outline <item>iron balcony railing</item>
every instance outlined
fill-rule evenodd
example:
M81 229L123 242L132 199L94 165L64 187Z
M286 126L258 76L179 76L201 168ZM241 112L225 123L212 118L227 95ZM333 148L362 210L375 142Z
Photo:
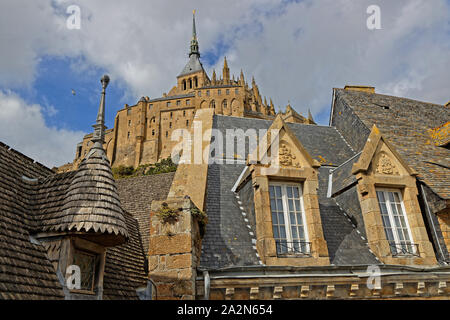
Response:
M419 248L418 244L406 243L399 244L391 243L390 244L390 248L393 256L419 256Z
M276 243L277 254L280 255L308 255L308 257L311 253L311 242L297 241L292 241L290 242L282 240L277 240Z

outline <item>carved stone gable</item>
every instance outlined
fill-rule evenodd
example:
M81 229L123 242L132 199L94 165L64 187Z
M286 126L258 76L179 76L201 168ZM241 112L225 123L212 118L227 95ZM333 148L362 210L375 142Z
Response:
M299 168L300 166L299 162L296 161L296 157L292 152L288 145L287 144L282 142L280 145L279 152L279 161L281 165L286 166L296 167Z
M393 163L392 161L386 153L382 152L379 157L378 160L376 168L376 173L381 174L396 175L400 174L399 173L396 167Z

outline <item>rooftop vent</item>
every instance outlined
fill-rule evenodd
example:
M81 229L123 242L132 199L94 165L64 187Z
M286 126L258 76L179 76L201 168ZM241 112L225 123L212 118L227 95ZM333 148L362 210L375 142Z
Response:
M367 86L361 86L347 85L343 88L346 90L351 91L360 91L368 93L375 93L375 87Z

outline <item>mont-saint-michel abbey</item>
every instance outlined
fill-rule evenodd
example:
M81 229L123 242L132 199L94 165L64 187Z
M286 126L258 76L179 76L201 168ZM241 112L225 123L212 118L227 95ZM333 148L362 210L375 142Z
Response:
M173 146L177 143L172 140L172 134L175 129L190 128L197 109L213 109L215 114L229 116L274 120L276 115L274 103L261 95L254 78L250 87L245 78L241 69L239 77L231 76L227 61L225 56L221 76L217 75L214 69L210 78L204 69L201 62L194 15L192 35L188 62L176 78L177 83L170 91L155 99L142 97L136 105L132 106L127 105L116 114L114 128L106 131L105 149L113 166L125 165L137 167L142 164L155 163L170 156ZM297 113L289 104L283 116L284 121L302 123L314 123L312 117L305 118ZM77 147L74 164L75 168L86 154L91 145L92 135L87 135ZM71 169L71 165L66 165L63 170Z
M348 299L450 299L450 104L435 104L380 94L372 86L352 85L330 89L331 107L328 125L317 125L311 114L302 116L289 105L282 111L276 109L272 100L263 96L254 79L248 81L242 71L233 77L225 57L222 72L207 72L202 65L194 14L188 61L177 76L174 87L157 98L142 97L135 105L127 105L116 113L114 127L105 129L105 116L111 109L108 102L108 84L115 79L102 77L100 103L93 130L75 148L74 162L52 170L0 142L0 299L108 299L197 300ZM208 161L173 163L170 157L177 142L171 137L177 128L192 133L191 152L199 148ZM229 144L225 139L227 130L239 130L245 134L230 143L246 147L232 155L217 151L218 144ZM195 139L194 129L201 127L200 140ZM162 162L171 170L160 170ZM127 174L119 168L131 168Z

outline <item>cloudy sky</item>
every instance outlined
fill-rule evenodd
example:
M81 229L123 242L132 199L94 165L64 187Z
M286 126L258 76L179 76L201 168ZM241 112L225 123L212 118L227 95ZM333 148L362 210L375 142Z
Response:
M209 73L222 69L223 56L227 56L231 72L238 76L242 67L248 80L254 76L262 94L273 99L275 105L284 107L289 102L299 112L305 114L309 108L320 124L327 125L333 88L350 84L373 85L378 93L389 94L442 104L450 100L450 0L369 0L322 0L308 1L264 0L119 0L0 0L0 141L51 167L73 161L76 144L84 134L91 132L98 108L100 88L99 78L106 72L111 76L111 82L108 88L106 126L112 127L115 114L126 103L132 105L142 96L159 97L176 83L176 76L186 64L191 31L192 10L196 8L197 30L203 63ZM380 7L381 29L369 30L367 26L367 8L374 4ZM80 29L67 29L67 7L77 5L80 9Z

